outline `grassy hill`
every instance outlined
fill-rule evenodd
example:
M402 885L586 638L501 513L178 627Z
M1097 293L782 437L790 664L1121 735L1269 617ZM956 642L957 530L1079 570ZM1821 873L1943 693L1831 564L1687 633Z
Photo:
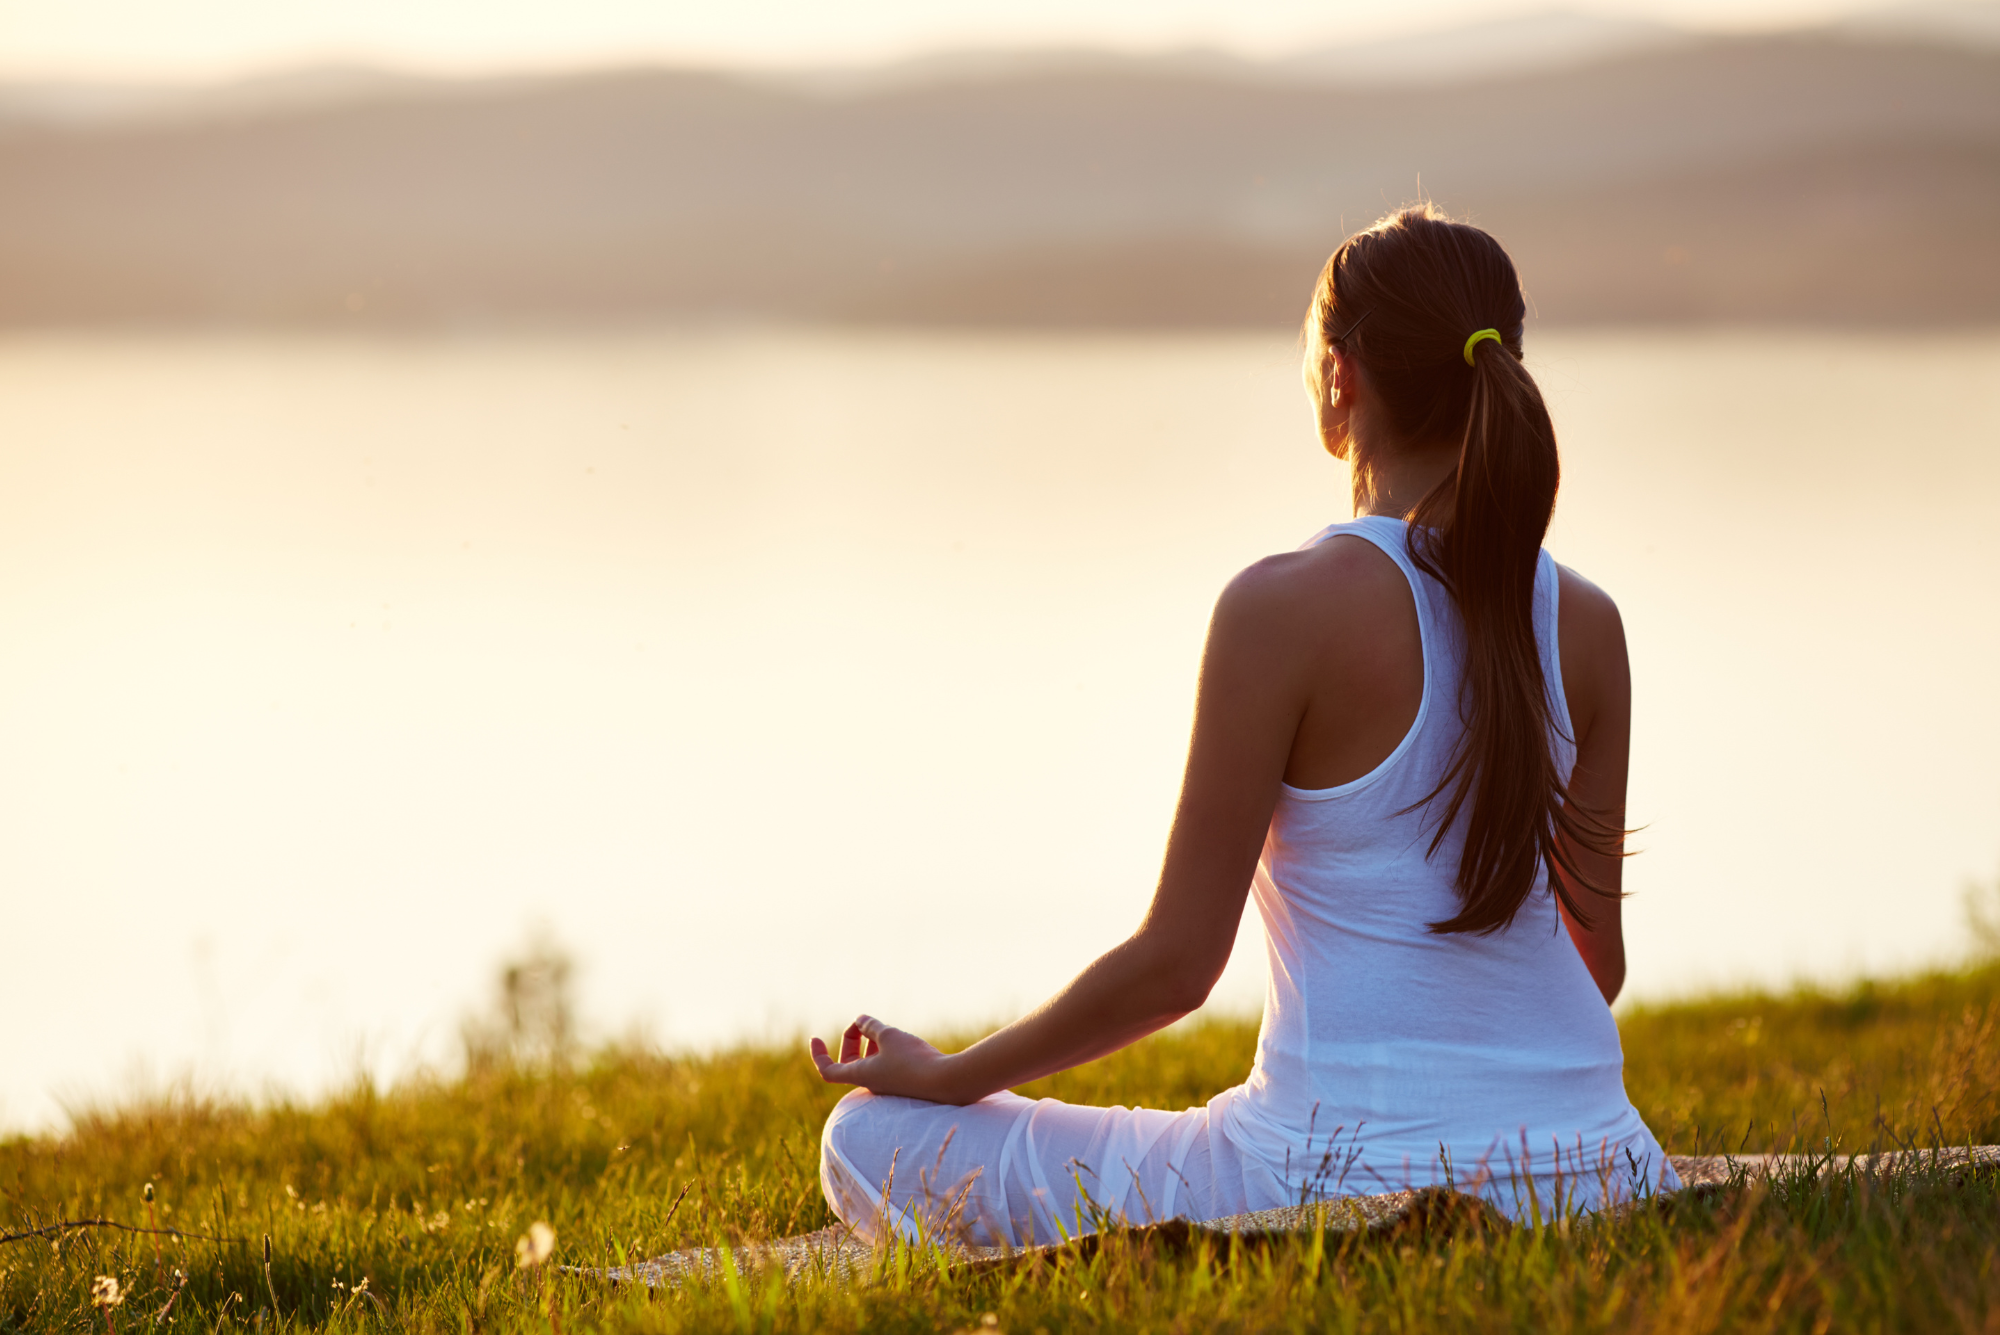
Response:
M862 1288L785 1287L764 1275L657 1297L567 1280L540 1286L514 1266L514 1240L536 1219L554 1226L557 1262L588 1265L716 1240L795 1234L830 1222L815 1180L817 1128L838 1093L816 1081L801 1051L746 1049L689 1059L613 1047L553 1069L482 1060L465 1074L380 1090L361 1084L318 1105L256 1107L184 1097L81 1114L67 1135L0 1142L0 1230L99 1216L145 1225L149 1182L157 1224L206 1237L167 1238L86 1228L0 1246L0 1329L80 1332L107 1324L88 1300L94 1276L118 1277L128 1300L111 1314L119 1331L376 1330L989 1329L1019 1330L1240 1329L1819 1331L1839 1329L1991 1331L2000 1319L2000 1180L1801 1181L1643 1211L1618 1223L1505 1233L1414 1231L1388 1238L1173 1251L1115 1242L1090 1259L973 1276L945 1273L919 1254ZM1826 991L1735 995L1631 1010L1622 1017L1630 1094L1671 1151L1871 1149L1918 1143L2000 1142L2000 964ZM1253 1022L1213 1021L1172 1032L1028 1090L1074 1099L1190 1105L1241 1079L1255 1042ZM177 1268L189 1281L162 1321ZM261 1250L272 1239L268 1286Z

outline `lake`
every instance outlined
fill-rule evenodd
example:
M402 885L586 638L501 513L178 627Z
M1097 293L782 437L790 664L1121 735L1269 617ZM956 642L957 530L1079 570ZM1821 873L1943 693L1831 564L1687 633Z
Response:
M381 337L19 334L0 337L0 882L6 928L0 1127L51 1126L70 1107L191 1076L203 1088L304 1092L451 1060L463 1018L488 1004L496 964L542 923L576 955L586 1031L680 1046L831 1030L864 1008L911 1028L962 1030L1035 1002L1133 927L1149 896L1175 797L1208 608L1233 571L1348 514L1346 470L1316 451L1289 338L1206 334L1080 336L744 328ZM1629 997L1896 969L1962 952L1961 888L2000 866L2000 333L1570 331L1530 334L1530 361L1555 409L1566 473L1550 548L1620 600L1635 665ZM1262 951L1246 936L1211 1006L1246 1011L1262 995Z

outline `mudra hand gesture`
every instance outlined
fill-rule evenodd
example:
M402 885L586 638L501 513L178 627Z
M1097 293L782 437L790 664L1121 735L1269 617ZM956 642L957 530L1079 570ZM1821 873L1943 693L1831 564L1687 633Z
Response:
M823 1080L829 1083L858 1085L874 1093L898 1095L940 1102L954 1102L949 1085L950 1058L916 1035L890 1026L866 1014L857 1017L841 1034L839 1060L833 1058L826 1043L816 1036L810 1040L811 1056Z

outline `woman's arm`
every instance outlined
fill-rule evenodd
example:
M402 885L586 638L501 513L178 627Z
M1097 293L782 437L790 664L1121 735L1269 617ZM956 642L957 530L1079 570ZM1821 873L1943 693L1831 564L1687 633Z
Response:
M843 1033L837 1062L817 1037L811 1042L812 1057L826 1081L861 1085L873 1091L959 1104L1107 1055L1181 1018L1201 1006L1227 962L1308 692L1315 631L1302 629L1300 581L1291 575L1297 555L1264 561L1235 578L1217 603L1204 653L1188 764L1158 887L1145 918L1132 936L1097 959L1057 994L1031 1013L957 1054L942 1055L918 1038L863 1015Z
M1631 692L1627 650L1618 609L1609 596L1573 571L1562 569L1558 629L1564 687L1577 744L1577 761L1569 785L1569 804L1612 829L1623 831L1629 751ZM1621 991L1626 971L1621 908L1622 857L1565 842L1566 851L1580 872L1609 897L1575 885L1568 888L1591 922L1585 929L1566 908L1561 911L1570 936L1608 1005Z

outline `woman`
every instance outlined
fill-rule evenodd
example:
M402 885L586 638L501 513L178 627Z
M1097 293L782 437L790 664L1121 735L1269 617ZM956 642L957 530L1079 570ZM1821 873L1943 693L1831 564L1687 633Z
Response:
M1520 356L1524 304L1512 263L1490 235L1424 208L1407 209L1350 238L1325 265L1307 321L1304 376L1324 448L1351 465L1355 519L1239 574L1220 597L1210 629L1184 786L1155 897L1139 929L1030 1015L952 1056L866 1015L845 1030L837 1061L816 1038L811 1053L824 1080L861 1086L837 1105L822 1136L822 1183L834 1212L866 1234L956 1232L975 1243L1021 1245L1087 1230L1108 1219L1212 1218L1332 1196L1450 1183L1519 1218L1588 1209L1679 1185L1623 1088L1620 1040L1609 1010L1624 977L1619 889L1630 687L1620 616L1607 595L1541 552L1559 477L1552 423ZM1255 1065L1246 1083L1188 1111L1080 1107L1014 1095L1009 1087L1109 1054L1199 1008L1225 966L1246 893L1254 894L1269 944L1270 979Z

